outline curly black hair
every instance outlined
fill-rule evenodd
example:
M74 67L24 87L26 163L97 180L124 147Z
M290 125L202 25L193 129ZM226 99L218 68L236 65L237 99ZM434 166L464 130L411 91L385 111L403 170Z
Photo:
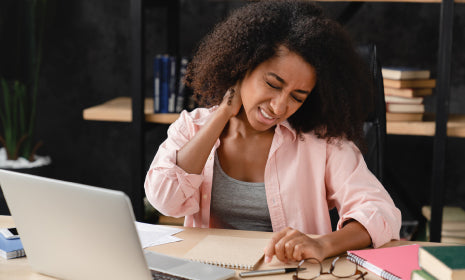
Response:
M232 12L226 20L216 25L212 32L201 41L197 51L187 69L186 83L192 90L199 105L209 107L220 103L226 90L245 77L246 73L253 70L261 63L275 55L279 47L283 46L298 54L317 70L317 82L315 88L298 111L287 120L297 132L308 132L313 130L318 137L330 140L335 138L352 140L357 143L363 143L363 122L371 108L372 87L363 61L357 53L351 40L343 28L335 21L323 15L323 11L317 4L307 1L274 0L250 3Z

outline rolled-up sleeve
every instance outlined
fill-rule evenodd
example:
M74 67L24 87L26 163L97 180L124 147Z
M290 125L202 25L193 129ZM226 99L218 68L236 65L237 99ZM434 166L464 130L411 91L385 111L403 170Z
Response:
M193 214L199 211L199 207L200 193L199 189L203 179L203 175L195 174L190 174L186 172L176 164L176 159L177 151L187 143L194 133L195 129L191 116L185 111L181 113L178 120L171 125L168 130L168 137L160 146L154 159L147 173L144 185L146 196L150 203L159 211L163 214L175 217L180 217Z
M368 169L362 155L358 149L353 143L342 141L340 143L328 146L326 178L329 205L337 207L339 213L340 219L338 223L338 230L342 227L345 221L353 219L363 225L371 236L373 247L378 247L394 239L399 239L400 228L401 224L401 214L399 209L395 205L390 196L382 185L372 173Z

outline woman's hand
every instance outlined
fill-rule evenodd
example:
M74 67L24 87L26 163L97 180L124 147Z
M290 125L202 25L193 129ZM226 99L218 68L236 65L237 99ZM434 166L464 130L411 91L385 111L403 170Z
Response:
M270 242L265 249L265 262L270 262L274 254L280 262L299 261L310 257L315 258L321 261L327 257L324 252L324 246L320 240L314 239L299 231L289 227L279 232L274 233Z
M273 234L271 241L265 249L265 262L270 261L274 255L282 262L294 261L298 261L309 258L315 258L321 261L328 257L338 255L350 250L362 249L368 247L372 243L370 235L363 225L355 220L351 219L346 221L341 229L327 234L312 238L301 232L289 227L279 232Z
M240 88L236 85L236 86L232 87L226 92L220 105L220 109L227 111L231 118L237 115L242 107L242 102L239 90L237 89Z

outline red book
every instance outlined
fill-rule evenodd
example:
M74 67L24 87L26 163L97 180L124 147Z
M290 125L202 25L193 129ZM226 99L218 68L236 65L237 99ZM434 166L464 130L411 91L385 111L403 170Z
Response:
M418 259L419 245L413 244L414 245L409 245L394 247L373 249L357 250L348 251L348 259L385 279L405 280L409 280L412 272L414 270L420 269Z

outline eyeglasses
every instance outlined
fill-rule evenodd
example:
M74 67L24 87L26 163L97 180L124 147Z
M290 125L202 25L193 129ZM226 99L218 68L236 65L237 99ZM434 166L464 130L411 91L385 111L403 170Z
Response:
M338 278L349 278L357 276L354 280L363 279L367 272L363 272L358 269L358 265L348 260L346 256L337 257L332 261L331 266L328 272L323 272L323 266L321 262L315 258L311 258L305 259L299 262L297 269L292 279L295 280L312 280L317 278L322 275L331 275ZM302 269L305 262L309 265L305 265L305 269ZM301 271L299 274L300 269Z

